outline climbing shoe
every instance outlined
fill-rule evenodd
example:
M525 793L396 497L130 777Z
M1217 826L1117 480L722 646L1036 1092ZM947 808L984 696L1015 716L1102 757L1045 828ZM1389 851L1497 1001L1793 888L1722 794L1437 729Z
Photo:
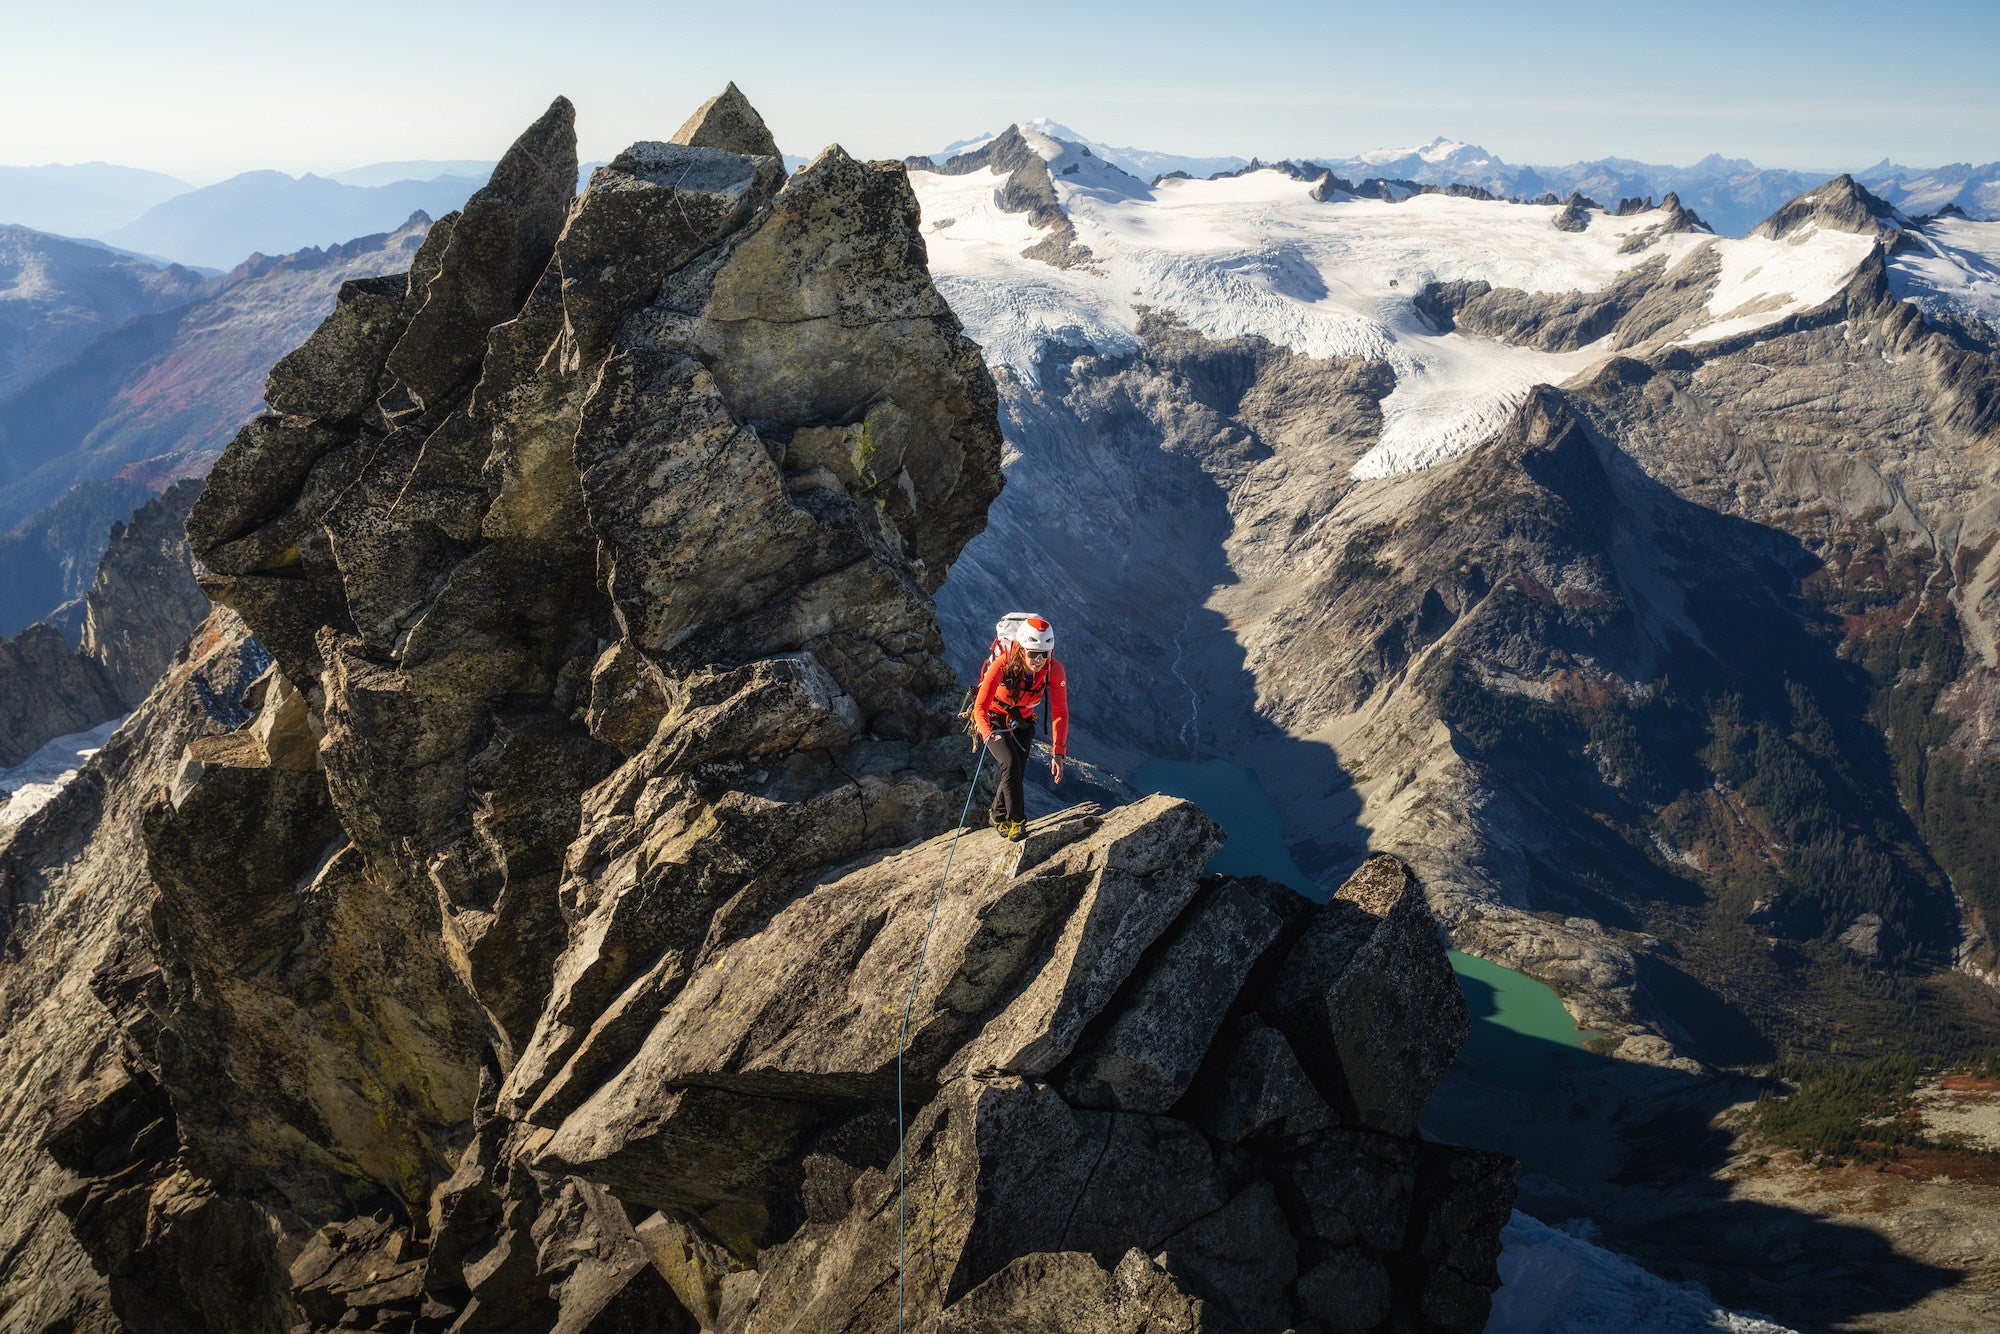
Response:
M1024 838L1025 821L1001 821L998 826L1003 837L1009 841L1019 842Z

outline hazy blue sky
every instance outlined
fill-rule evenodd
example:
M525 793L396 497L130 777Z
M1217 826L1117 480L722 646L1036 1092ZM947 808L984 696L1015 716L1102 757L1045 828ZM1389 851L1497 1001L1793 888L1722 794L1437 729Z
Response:
M200 0L169 6L125 0L0 1L0 164L108 160L207 180L251 167L331 170L385 159L492 157L559 92L575 101L585 158L605 158L632 139L668 135L695 104L734 78L764 112L785 150L806 155L835 140L860 156L902 155L1041 114L1107 142L1193 153L1340 155L1447 134L1481 143L1511 162L1562 162L1611 154L1683 163L1712 151L1801 168L2000 159L2000 2L1940 0L1900 14L1878 0L1477 3L1152 3L987 5L767 3L645 4L624 0L488 0L484 3L362 0L315 6Z

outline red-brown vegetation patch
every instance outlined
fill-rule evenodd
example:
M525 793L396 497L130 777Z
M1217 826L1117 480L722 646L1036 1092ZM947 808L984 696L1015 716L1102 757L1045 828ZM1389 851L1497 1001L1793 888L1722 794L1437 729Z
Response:
M1883 1172L1913 1182L1924 1183L1947 1177L1953 1181L2000 1187L2000 1156L1958 1152L1948 1148L1927 1146L1901 1146L1878 1165ZM1859 1172L1864 1170L1858 1167L1849 1170Z
M142 484L157 492L162 492L175 482L190 477L204 477L215 459L214 452L192 451L160 455L129 464L117 471L116 478Z
M1840 619L1843 638L1852 641L1865 641L1884 631L1891 630L1906 624L1915 613L1917 598L1908 598L1898 603L1860 613L1843 615Z

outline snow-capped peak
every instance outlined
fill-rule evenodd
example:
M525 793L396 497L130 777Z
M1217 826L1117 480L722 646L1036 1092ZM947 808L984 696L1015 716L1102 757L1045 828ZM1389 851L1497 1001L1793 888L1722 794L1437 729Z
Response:
M1032 132L1044 138L1088 150L1091 156L1143 182L1162 176L1180 173L1199 178L1241 169L1249 160L1235 155L1192 155L1109 144L1090 137L1044 115L1020 122L1024 137ZM961 141L929 156L941 163L958 154L975 151L999 136L988 134Z
M983 132L973 136L955 141L928 155L933 161L942 163L962 154L976 151L987 146L999 137L999 132Z
M1347 162L1375 166L1381 166L1413 159L1432 165L1464 161L1468 165L1483 165L1492 159L1487 150L1460 140L1437 136L1430 141L1417 146L1371 150L1354 156Z
M1065 146L1050 130L1057 129L1044 119L1017 124L1016 128L1033 151L1046 162L1053 162L1067 151Z
M1472 146L1462 141L1446 139L1440 135L1417 151L1417 155L1427 162L1441 162ZM1473 150L1484 157L1484 150Z
M1709 300L1654 335L1692 346L1761 329L1831 298L1874 245L1873 237L1821 228L1809 236L1731 240L1678 226L1677 209L1623 213L1414 191L1388 200L1323 194L1290 172L1264 169L1216 179L1173 179L1148 187L1077 144L1050 136L1046 121L1017 132L1047 166L1052 201L1068 224L1064 264L1045 260L1047 219L1002 207L1003 168L911 173L937 286L993 365L1032 385L1051 346L1090 347L1113 355L1135 347L1143 310L1168 312L1207 337L1258 336L1312 358L1363 357L1388 363L1397 384L1383 404L1384 430L1375 450L1355 466L1356 477L1378 477L1441 461L1490 438L1533 384L1560 383L1600 363L1620 347L1607 340L1559 353L1438 327L1419 302L1429 285L1473 280L1530 293L1599 292L1637 265L1663 259L1670 270L1698 250L1714 248L1718 271ZM1444 139L1426 147L1463 153Z
M1053 139L1082 144L1086 144L1090 142L1080 133L1046 117L1037 117L1023 123L1023 130L1032 129Z

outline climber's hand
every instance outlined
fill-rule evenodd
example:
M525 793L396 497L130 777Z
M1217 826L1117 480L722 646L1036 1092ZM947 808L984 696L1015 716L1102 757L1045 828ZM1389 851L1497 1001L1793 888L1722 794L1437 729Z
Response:
M1053 756L1051 762L1051 769L1052 781L1058 785L1062 780L1064 770L1063 757Z

